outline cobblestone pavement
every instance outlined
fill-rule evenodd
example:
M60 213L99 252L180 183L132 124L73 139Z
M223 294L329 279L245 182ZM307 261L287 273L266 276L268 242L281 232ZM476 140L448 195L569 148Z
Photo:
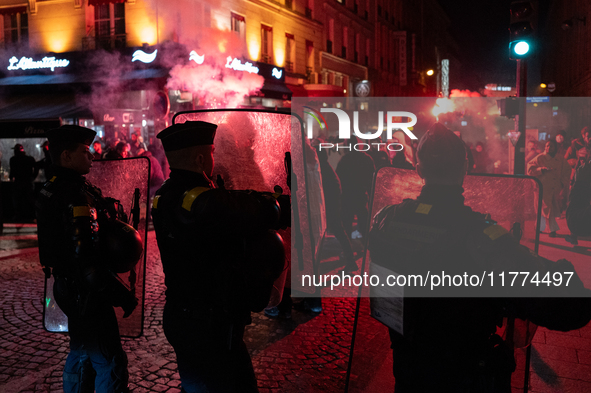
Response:
M354 318L355 298L324 298L322 314L314 316L293 310L291 320L269 319L261 313L253 314L253 324L247 328L245 339L251 353L261 392L343 392ZM69 341L67 335L46 332L42 326L43 276L38 263L38 255L35 248L13 250L10 241L30 248L31 235L19 229L18 235L11 232L0 238L0 392L61 392L61 375ZM162 332L162 316L164 301L163 273L152 231L149 236L144 335L136 339L123 338L125 350L128 354L131 387L134 392L180 392L179 381L174 354ZM539 328L533 341L530 392L539 393L554 392L591 393L591 325L575 331L564 333ZM365 298L361 308L362 318L356 340L356 348L349 392L393 392L392 362L387 330L381 325L368 317L368 302ZM555 240L542 235L540 254L554 260L564 257L572 261L587 287L591 287L591 240L582 238L577 248L564 243L564 229ZM516 350L518 367L513 377L513 393L523 392L524 355L522 350ZM338 252L323 261L329 270L338 266Z
M353 320L355 299L324 299L324 312L317 316L294 311L292 320L267 318L263 313L253 314L253 324L247 327L245 338L251 354L261 392L286 392L343 391ZM68 335L46 332L42 325L43 277L38 260L38 252L26 252L0 258L0 348L2 355L0 362L0 392L45 392L62 391L61 375L69 343ZM146 305L143 337L135 339L123 338L124 347L129 357L130 386L134 392L180 392L180 382L177 370L175 356L162 331L162 316L164 304L164 279L154 236L150 231L146 280Z

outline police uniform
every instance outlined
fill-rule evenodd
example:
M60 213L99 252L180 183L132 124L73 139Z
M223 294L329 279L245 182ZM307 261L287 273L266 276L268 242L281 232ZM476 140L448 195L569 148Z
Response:
M67 316L70 339L70 349L64 371L64 392L88 391L107 392L128 392L127 357L122 347L116 317L113 306L122 306L127 313L131 313L137 304L135 297L116 280L104 262L105 256L101 254L99 225L116 219L118 214L114 201L103 197L100 190L88 182L75 170L55 165L53 169L54 175L44 186L37 197L36 208L40 261L48 278L52 271L55 281L53 291L57 303ZM66 141L90 145L95 135L94 131L79 126L64 126L47 133L50 144Z
M163 325L165 334L175 351L183 389L188 392L257 392L257 385L250 357L243 340L244 327L251 322L250 312L262 310L268 303L273 282L280 274L284 265L284 251L280 238L269 228L276 228L280 215L279 205L273 195L247 191L230 191L215 187L205 174L173 167L169 178L157 192L153 202L152 213L167 286ZM167 153L187 147L212 144L217 126L203 122L187 122L169 127L158 135Z
M519 245L507 231L485 216L464 205L463 188L458 184L427 183L416 200L406 199L401 204L387 206L375 215L371 229L369 246L372 262L398 274L407 275L447 274L451 276L464 274L481 276L483 272L500 271L540 272L541 277L547 272L574 272L569 287L529 287L513 286L479 287L475 289L482 298L466 298L466 287L452 288L450 283L444 295L453 297L434 297L428 287L410 286L404 288L402 331L390 329L393 354L393 370L396 382L396 393L413 392L510 392L511 374L515 368L512 348L507 347L495 333L505 316L520 318L551 329L564 331L584 327L591 318L590 290L585 289L569 261L563 260L556 263L534 255L526 247ZM451 167L458 171L466 162L460 143L450 131L441 127L429 131L419 145L420 159L435 158L423 171ZM459 145L459 152L456 158L447 154ZM567 299L563 296L581 297L578 299Z

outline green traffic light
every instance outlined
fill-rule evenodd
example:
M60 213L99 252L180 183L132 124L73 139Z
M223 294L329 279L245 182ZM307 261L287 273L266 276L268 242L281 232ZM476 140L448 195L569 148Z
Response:
M530 45L525 41L519 41L514 45L513 49L516 55L523 56L528 53L530 49Z

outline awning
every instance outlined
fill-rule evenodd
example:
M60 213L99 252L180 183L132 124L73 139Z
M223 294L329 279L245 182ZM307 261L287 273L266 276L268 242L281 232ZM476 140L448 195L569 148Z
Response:
M33 94L29 95L16 95L4 98L0 96L0 121L4 122L9 121L26 119L45 120L59 120L61 118L93 118L92 112L83 104L77 101L74 94ZM4 125L0 125L1 133L4 137Z
M275 83L265 80L263 87L260 90L261 93L263 93L265 98L273 98L278 99L287 100L291 99L292 91L285 86L287 85L280 83Z
M107 78L94 78L85 76L70 74L54 74L52 75L37 75L15 76L3 78L0 78L0 86L29 85L54 84L90 83L99 83L107 80ZM120 77L120 80L149 79L163 78L168 76L168 72L163 69L142 69L138 70L134 70L123 73Z
M49 130L60 126L62 122L58 119L31 119L27 120L12 120L10 121L0 120L0 138L6 139L17 138L34 138L45 137L45 133Z
M63 84L76 83L78 79L75 75L67 74L59 74L55 75L40 75L18 76L2 78L0 80L0 86L21 85L29 85L52 84Z

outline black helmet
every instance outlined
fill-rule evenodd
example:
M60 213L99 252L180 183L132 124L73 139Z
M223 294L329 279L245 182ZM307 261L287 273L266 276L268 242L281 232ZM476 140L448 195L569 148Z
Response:
M457 172L462 170L467 159L467 152L464 142L456 135L446 127L440 123L436 123L424 134L419 143L417 150L417 158L423 174L429 176L443 176Z
M100 223L99 232L99 244L102 256L106 262L108 268L115 273L124 273L132 270L139 260L143 252L143 244L139 233L131 226L119 220L110 220Z

